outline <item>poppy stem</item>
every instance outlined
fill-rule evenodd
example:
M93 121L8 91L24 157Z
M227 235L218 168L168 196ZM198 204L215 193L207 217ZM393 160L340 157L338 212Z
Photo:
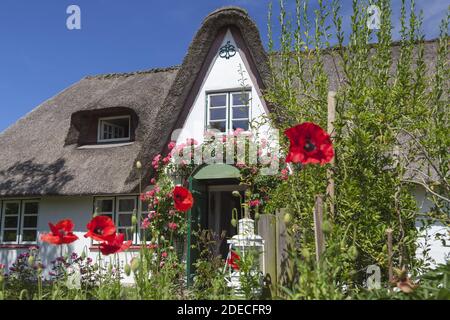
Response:
M120 290L121 286L120 279L120 263L119 254L117 253L115 254L116 258L116 264L117 262L116 268L116 272L118 290L119 298L120 296Z
M101 257L100 242L98 245L98 249L99 255L97 265L98 263L100 278L99 276L100 280L100 287L102 284L102 270L101 261Z

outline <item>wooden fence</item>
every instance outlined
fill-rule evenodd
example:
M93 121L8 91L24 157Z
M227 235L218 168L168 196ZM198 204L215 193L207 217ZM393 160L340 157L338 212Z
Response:
M279 284L288 278L290 274L290 261L288 255L288 247L291 242L287 230L286 225L284 221L285 209L280 209L274 214L263 214L258 221L258 234L265 240L264 244L265 256L264 260L265 272L265 279L271 295L279 295Z

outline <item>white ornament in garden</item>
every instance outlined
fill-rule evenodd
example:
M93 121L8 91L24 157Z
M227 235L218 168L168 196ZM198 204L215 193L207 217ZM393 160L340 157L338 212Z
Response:
M264 261L264 241L261 236L255 234L255 223L253 219L247 218L243 218L238 221L238 234L234 236L229 240L227 242L230 247L229 256L231 255L231 250L235 250L241 257L245 257L246 254L257 252L259 255L259 260L258 269L253 271L256 273L265 274ZM230 267L230 279L228 286L239 292L241 287L240 278L240 270L232 270Z

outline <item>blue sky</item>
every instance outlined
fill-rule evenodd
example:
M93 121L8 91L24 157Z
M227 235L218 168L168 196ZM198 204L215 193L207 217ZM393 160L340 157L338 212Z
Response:
M269 0L86 0L1 0L0 5L0 132L5 129L38 105L87 75L116 72L125 72L180 64L193 37L205 16L216 8L227 5L237 5L246 8L260 29L263 42L267 44L267 11ZM445 16L449 0L416 0L418 9L424 10L424 31L428 39L437 37L439 30L439 22ZM66 9L71 3L81 7L82 29L69 31L66 27ZM394 35L398 28L400 0L391 0L393 4ZM344 27L349 24L351 0L343 0ZM286 7L292 10L294 1Z

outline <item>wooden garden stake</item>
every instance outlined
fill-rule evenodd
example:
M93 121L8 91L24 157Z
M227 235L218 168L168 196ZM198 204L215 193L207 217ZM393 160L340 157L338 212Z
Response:
M328 112L327 131L333 141L335 136L334 125L335 120L336 116L336 92L330 91L328 94ZM330 163L332 167L327 170L327 178L328 182L327 189L327 194L329 201L329 211L332 218L335 214L335 186L333 174L333 170L335 163L335 158L334 156Z
M393 276L392 257L392 234L393 230L389 228L386 230L387 236L387 241L388 259L388 271L389 281L391 281L393 280Z
M320 257L324 251L325 247L324 240L324 236L322 227L323 217L323 197L320 195L316 195L314 213L315 240L316 248L316 260L318 264L320 260Z

